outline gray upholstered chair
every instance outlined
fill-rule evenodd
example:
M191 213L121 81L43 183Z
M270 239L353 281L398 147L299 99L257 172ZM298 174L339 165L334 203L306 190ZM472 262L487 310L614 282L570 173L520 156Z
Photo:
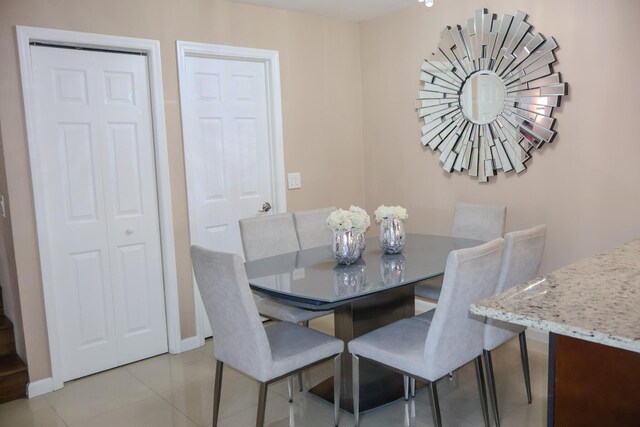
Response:
M508 233L505 237L505 246L502 266L495 293L501 293L516 285L525 283L536 278L544 250L547 228L544 224L530 229ZM490 399L496 424L499 427L500 423L491 351L495 349L517 335L519 336L522 363L528 402L532 402L529 371L528 356L526 344L525 327L491 319L487 319L484 331L484 357L487 370Z
M259 381L259 396L256 422L256 426L261 427L264 423L267 390L268 384L312 366L334 358L334 376L335 425L338 425L340 393L340 356L344 349L343 341L317 331L288 322L278 322L265 327L261 323L248 282L242 258L238 255L211 251L197 246L191 246L191 254L196 281L213 331L214 347L214 355L217 361L214 388L213 417L213 427L217 426L221 393L223 368L225 364Z
M453 224L452 229L452 236L457 237L484 241L488 241L503 236L504 232L506 217L506 206L502 205L486 205L463 203L457 203L455 207Z
M327 218L332 211L336 210L335 206L327 208L295 212L293 213L295 228L297 235L300 249L307 249L321 246L330 245L332 240L332 232L327 228L326 223Z
M239 220L241 237L245 259L249 261L283 254L300 250L300 247L294 224L293 215L289 213L285 213L244 219ZM332 311L316 311L306 310L290 306L265 298L255 295L255 299L258 310L261 315L267 318L295 323L302 323L306 326L309 320L329 314Z
M241 237L245 258L248 261L269 257L300 250L297 237L292 213L283 213L279 214L267 215L250 218L241 219L239 222Z
M298 251L300 248L294 224L293 216L290 212L244 219L239 220L240 231L245 259L249 261L283 254ZM266 298L254 294L254 300L259 313L266 318L300 324L307 327L310 320L330 314L333 311L317 311L307 310L291 306ZM302 375L301 371L298 376L299 388L301 392L304 388ZM292 400L292 388L290 380L289 385L289 400Z
M457 203L454 212L453 223L451 235L454 237L485 241L489 241L503 236L504 232L506 217L506 206L502 205L486 205L463 203ZM438 276L421 282L415 286L415 295L419 297L428 299L434 301L438 300L442 283L442 276Z
M482 365L483 330L484 324L470 316L469 307L472 302L491 295L495 289L501 267L504 240L500 238L476 247L452 251L448 256L441 295L438 305L430 319L407 318L390 324L353 340L347 345L353 360L353 397L355 424L359 424L359 359L364 358L380 364L407 376L429 382L432 413L436 426L442 426L436 384L437 380L474 359L485 422L488 426L488 412Z

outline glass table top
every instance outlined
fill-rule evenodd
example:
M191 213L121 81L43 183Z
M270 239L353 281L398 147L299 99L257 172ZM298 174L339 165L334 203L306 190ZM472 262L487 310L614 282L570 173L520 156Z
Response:
M352 265L338 265L332 257L331 246L324 246L252 261L245 263L248 278L253 290L268 297L278 299L291 305L311 309L329 309L345 303L352 299L400 286L406 285L443 274L448 254L453 250L475 246L484 242L446 236L407 234L405 248L401 254L385 255L380 248L378 237L367 238L367 246L360 259Z

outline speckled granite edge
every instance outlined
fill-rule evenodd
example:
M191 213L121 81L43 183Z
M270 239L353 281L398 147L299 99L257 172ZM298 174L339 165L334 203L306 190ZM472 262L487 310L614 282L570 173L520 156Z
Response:
M473 314L533 328L589 341L640 353L640 341L624 337L616 336L598 332L574 326L561 324L547 320L514 313L503 310L491 308L480 305L472 304L470 310ZM482 300L477 303L482 304Z
M640 238L604 253L582 260L494 296L475 302L471 307L471 312L478 315L615 347L640 353Z

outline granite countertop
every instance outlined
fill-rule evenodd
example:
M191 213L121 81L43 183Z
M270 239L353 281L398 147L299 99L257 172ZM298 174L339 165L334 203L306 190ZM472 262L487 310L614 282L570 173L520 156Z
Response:
M483 316L607 345L640 353L640 240L634 240L612 250L580 261L522 285L517 286L501 294L478 301L471 306L471 313Z

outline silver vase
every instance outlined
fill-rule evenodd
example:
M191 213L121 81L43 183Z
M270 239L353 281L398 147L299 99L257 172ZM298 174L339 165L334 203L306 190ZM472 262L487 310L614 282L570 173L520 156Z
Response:
M366 247L366 237L365 239L364 233L357 233L357 238L361 254L363 253Z
M405 246L406 240L404 225L404 221L400 219L392 217L383 218L380 223L380 245L383 251L387 254L396 254L401 252Z
M350 265L360 258L362 252L359 240L357 236L359 234L352 231L334 231L332 246L333 257L338 264Z

